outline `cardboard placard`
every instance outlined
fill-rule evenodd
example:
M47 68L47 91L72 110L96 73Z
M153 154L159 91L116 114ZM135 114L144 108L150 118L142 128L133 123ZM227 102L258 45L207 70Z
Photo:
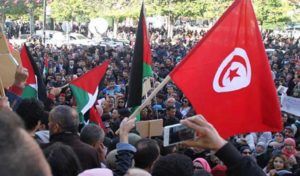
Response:
M12 85L14 83L16 68L17 70L17 65L15 63L12 59L12 58L11 54L0 54L0 75L2 79L3 85L4 87L8 87Z
M141 137L145 138L146 137L161 136L163 132L163 120L161 119L155 119L157 120L140 121L136 123L136 128L138 132L139 132Z
M19 64L21 59L18 57L16 58L19 58L19 63L17 60L10 52L8 47L7 44L5 36L1 33L0 34L0 77L2 78L2 82L4 87L8 87L12 85L14 82L14 80L16 69ZM19 55L17 51L13 54Z
M6 38L3 34L4 33L0 32L0 54L8 54L9 53L9 49L7 45Z
M14 57L18 64L18 65L22 65L20 54L20 52L18 50L14 49L12 50L14 51L11 51L12 56Z

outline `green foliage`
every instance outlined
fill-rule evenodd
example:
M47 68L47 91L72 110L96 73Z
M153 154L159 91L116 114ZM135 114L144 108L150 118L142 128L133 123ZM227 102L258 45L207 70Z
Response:
M19 0L17 4L14 3L14 0L8 0L8 3L4 6L0 7L0 12L10 19L14 20L18 20L29 21L29 17L28 14L30 10L33 10L37 15L41 13L42 8L42 4L41 3L37 4L34 0L32 0L27 4L26 5L24 0Z
M87 22L90 18L103 17L113 18L120 21L128 17L138 18L141 4L141 0L54 0L50 5L52 9L52 17L57 21L70 21ZM146 9L147 16L158 15L169 16L174 20L180 17L186 17L196 19L218 19L226 9L234 0L144 0ZM296 21L300 20L300 15L291 15L290 11L297 11L300 7L295 5L298 3L292 3L292 0L251 0L253 1L257 17L263 26L263 27L272 28L284 25L290 22L291 20ZM29 5L25 5L23 1L20 0L18 4L14 5L13 0L9 0L8 7L10 8L5 8L5 14L17 18L23 15L28 15L28 9L34 9L37 14L42 16L42 4L38 5L34 4L34 0Z
M86 2L88 1L82 0L55 0L50 4L52 11L52 17L58 21L72 21L72 20L80 22L84 22L88 21L89 17L90 9L94 6L92 6Z
M94 17L111 17L120 20L124 19L126 17L136 17L139 15L140 7L140 0L129 0L131 1L125 0L100 0L100 3L99 0L88 0L90 4L94 4L94 8L90 11L93 13L89 16Z
M297 7L286 0L254 0L254 4L256 13L256 15L261 24L264 28L277 28L281 27L285 25L291 21L291 17L288 14L289 11L294 10L292 9Z
M221 15L221 14L229 4L230 4L231 0L217 0L213 1L201 0L172 0L168 1L163 1L159 7L162 8L157 10L160 11L162 15L169 15L175 18L175 19L179 17L185 17L198 18L207 19L214 18Z
M19 17L17 16L23 15L27 13L27 7L23 2L17 3L19 4L15 4L14 5L13 0L9 0L7 4L5 5L7 6L2 7L1 10L2 13L6 14L6 16L10 16L12 18Z

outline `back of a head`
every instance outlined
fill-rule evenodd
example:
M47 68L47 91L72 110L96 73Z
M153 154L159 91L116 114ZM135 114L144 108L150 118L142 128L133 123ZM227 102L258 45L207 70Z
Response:
M1 143L0 148L0 161L2 161L0 165L0 175L28 176L42 176L51 175L50 169L39 147L32 137L23 129L23 125L21 120L15 113L8 111L0 111L0 139Z
M38 100L32 98L30 99L23 99L16 110L17 114L21 117L24 122L26 130L29 131L34 130L38 123L41 119L44 114L44 106L42 102Z
M79 160L77 156L71 147L68 146L61 143L57 142L48 147L44 150L44 153L48 162L50 165L52 172L53 176L71 176L79 174L81 171L81 166Z
M80 134L80 140L88 144L93 146L94 145L99 141L102 142L104 141L105 134L103 130L98 126L93 124L88 124L90 125L86 125L82 130Z
M195 171L193 175L194 176L212 176L210 173L205 170L201 169L196 171Z
M125 175L126 176L151 176L151 174L144 170L137 168L133 168L129 169Z
M79 122L79 118L78 114L75 109L65 105L60 105L56 107L50 111L49 117L49 121L56 123L58 123L62 130L62 131L76 133L78 132ZM51 133L51 128L50 131Z
M182 154L178 154L174 153L175 154L170 154L166 156L161 157L156 161L152 170L152 176L192 176L193 174L193 165L192 160L188 157Z
M86 170L78 175L79 176L113 176L113 172L109 169L105 168L94 168L96 169L92 169Z
M115 170L116 168L116 164L117 166L116 162L117 158L116 159L117 154L117 150L115 149L111 151L107 154L106 160L107 166L107 167L112 170Z
M139 140L136 144L137 151L134 156L135 163L135 167L141 168L144 169L148 168L149 169L151 168L153 164L157 159L159 157L160 151L159 147L156 141L152 139L142 138L144 139Z
M135 146L138 141L142 139L142 137L134 133L129 133L128 136L128 143L134 146Z

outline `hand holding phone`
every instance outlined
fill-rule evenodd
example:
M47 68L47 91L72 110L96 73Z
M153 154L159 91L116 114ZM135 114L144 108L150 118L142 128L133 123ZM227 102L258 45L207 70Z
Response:
M191 128L189 128L181 124L174 124L176 125L172 125L164 127L164 139L163 143L165 147L166 146L174 145L183 141L190 140L195 138L195 130L194 130Z
M180 121L180 123L186 126L195 130L197 134L195 140L191 140L184 142L184 144L190 147L195 147L213 150L213 151L217 151L221 148L227 143L219 134L212 124L209 123L204 117L200 115L195 115L197 116L190 117Z

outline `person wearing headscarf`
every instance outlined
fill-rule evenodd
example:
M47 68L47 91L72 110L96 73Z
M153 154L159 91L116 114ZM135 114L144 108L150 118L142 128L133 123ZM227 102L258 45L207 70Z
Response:
M211 173L211 168L207 161L203 158L196 158L193 162L194 167L194 171L202 169L207 171L207 172Z
M254 150L253 155L256 159L258 165L262 168L263 168L267 165L270 158L270 151L269 153L266 147L266 144L263 142L258 142L255 148L255 152Z
M295 156L296 152L297 153L295 140L291 138L286 138L284 141L284 146L282 150L282 153L288 158L293 157L291 156Z
M274 150L279 150L283 147L284 143L284 133L278 132L276 133L275 134L273 138L269 143L268 146L272 147Z
M290 138L286 138L284 141L284 146L282 150L281 149L282 154L286 156L288 160L288 164L289 162L290 166L292 166L297 164L296 157L295 155L297 154L296 145L296 143L294 139Z

